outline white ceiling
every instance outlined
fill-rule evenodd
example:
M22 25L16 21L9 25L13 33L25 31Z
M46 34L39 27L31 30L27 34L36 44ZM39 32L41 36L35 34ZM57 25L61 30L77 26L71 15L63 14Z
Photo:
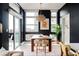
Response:
M40 3L42 4L38 3L19 3L21 7L25 10L40 10L38 9L47 10L51 10L55 12L59 10L65 3Z

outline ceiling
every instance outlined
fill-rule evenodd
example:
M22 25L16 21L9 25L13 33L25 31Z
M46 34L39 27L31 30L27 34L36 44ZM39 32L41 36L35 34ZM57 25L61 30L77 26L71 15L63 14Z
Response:
M19 4L25 11L28 10L28 11L31 10L40 10L38 9L46 10L50 10L56 12L66 3L19 3Z

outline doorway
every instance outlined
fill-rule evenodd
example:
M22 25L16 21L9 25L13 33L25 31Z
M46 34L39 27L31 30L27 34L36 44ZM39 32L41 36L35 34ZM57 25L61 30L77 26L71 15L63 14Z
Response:
M9 51L16 49L20 44L20 19L19 18L14 16L11 14L9 14Z
M65 43L65 44L69 44L70 42L70 14L66 14L66 15L61 17L60 22L61 26L62 36L61 41Z
M9 15L9 50L13 50L14 48L14 29L13 31L14 28L13 21L14 17L13 19L14 16L10 14Z
M14 44L15 42L14 46L15 44L15 50L20 44L20 19L16 17L14 19Z

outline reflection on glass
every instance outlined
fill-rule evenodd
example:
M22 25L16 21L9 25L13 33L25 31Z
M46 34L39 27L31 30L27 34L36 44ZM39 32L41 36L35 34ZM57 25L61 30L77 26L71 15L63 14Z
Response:
M19 46L20 44L20 20L19 19L15 17L15 29L14 38L15 44L15 48Z

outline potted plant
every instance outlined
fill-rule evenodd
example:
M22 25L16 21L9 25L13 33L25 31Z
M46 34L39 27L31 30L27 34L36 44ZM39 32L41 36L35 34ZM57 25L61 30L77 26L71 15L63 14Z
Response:
M61 32L61 28L59 24L56 24L51 27L55 30L54 31L55 35L57 39L59 39L58 36L59 36Z

